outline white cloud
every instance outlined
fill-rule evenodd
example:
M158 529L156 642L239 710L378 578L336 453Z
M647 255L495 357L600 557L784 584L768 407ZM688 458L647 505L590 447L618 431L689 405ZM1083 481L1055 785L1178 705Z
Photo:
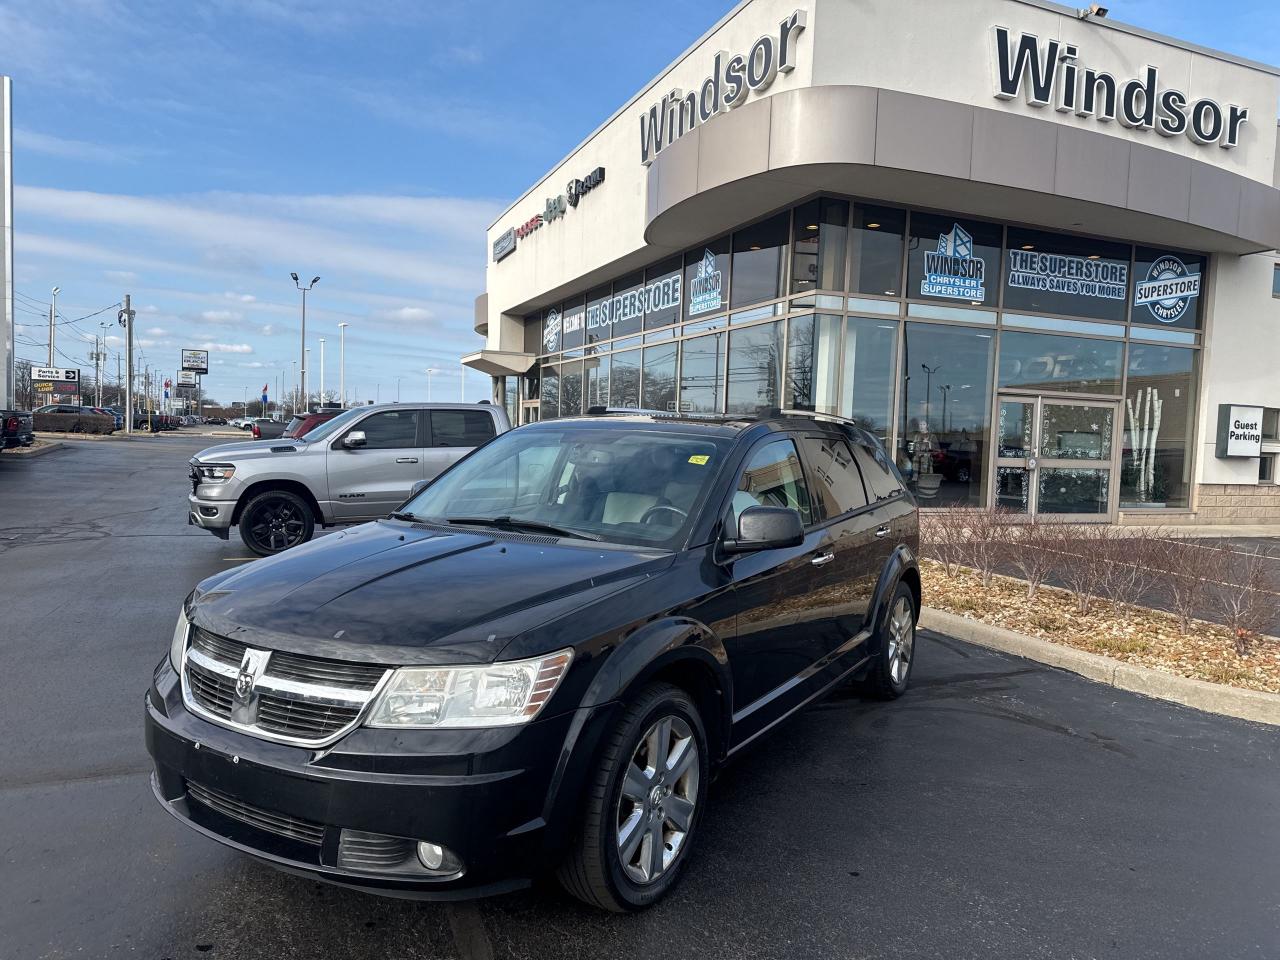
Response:
M241 362L236 365L240 367L253 369L263 368L268 365L260 361L250 361L248 362Z
M217 323L225 323L238 321L244 317L240 312L229 310L205 310L200 313L200 318L206 322Z
M104 270L103 275L107 280L118 283L133 284L138 281L138 274L132 271L116 270Z
M424 322L432 318L432 312L424 308L406 306L395 309L384 311L380 315L389 320L404 322Z
M154 327L146 330L147 335L162 337L167 335L168 331L163 328L158 327Z
M233 344L209 342L199 344L198 349L206 350L215 353L250 354L254 352L254 348L248 343Z
M95 164L131 162L133 158L119 149L111 146L46 134L15 126L14 133L14 145L16 150L67 159L81 160Z
M225 291L224 297L231 300L242 303L256 303L257 297L251 294L238 293L234 291Z
M273 335L274 331L274 326L271 324L266 324L260 328L260 333L265 336L269 336Z

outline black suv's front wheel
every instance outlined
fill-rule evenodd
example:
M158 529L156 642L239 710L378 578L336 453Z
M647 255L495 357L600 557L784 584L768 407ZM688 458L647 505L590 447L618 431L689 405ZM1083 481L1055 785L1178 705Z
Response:
M246 547L257 556L269 556L311 540L314 530L314 516L308 504L298 495L286 490L269 490L255 496L246 504L239 518L239 532Z
M684 691L666 683L655 683L643 689L627 708L606 744L586 800L582 826L570 855L560 869L560 881L571 894L589 904L618 912L639 910L661 899L676 883L685 866L704 803L709 770L706 736L697 707Z

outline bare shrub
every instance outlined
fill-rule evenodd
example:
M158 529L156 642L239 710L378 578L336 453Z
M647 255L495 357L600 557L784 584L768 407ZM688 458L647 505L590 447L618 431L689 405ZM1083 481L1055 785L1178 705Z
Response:
M1011 513L1005 509L988 508L966 512L967 534L964 540L964 559L979 575L983 588L989 587L995 571L1007 557L1012 525Z
M1162 527L1143 527L1114 532L1099 544L1107 567L1100 589L1102 595L1110 602L1114 613L1119 613L1123 607L1140 605L1156 582L1165 576L1169 565L1167 558L1170 541Z
M1082 525L1072 526L1069 531L1064 529L1056 572L1075 599L1080 614L1088 614L1093 603L1101 594L1102 585L1107 576L1108 565L1101 555L1115 535L1111 528L1103 525Z
M920 541L923 554L941 564L947 577L954 578L967 556L968 521L965 515L969 512L950 507L920 513Z
M1178 616L1182 633L1188 633L1197 614L1203 612L1209 598L1209 588L1219 563L1221 551L1182 539L1172 538L1166 540L1167 550L1165 556L1167 572L1164 582L1168 590L1173 611Z
M1025 523L1009 524L1007 543L1009 561L1027 584L1026 600L1033 601L1039 589L1060 564L1064 524L1057 519L1036 517Z
M1258 548L1246 549L1234 549L1228 544L1223 544L1211 551L1218 554L1216 566L1218 573L1210 585L1211 601L1215 610L1232 633L1237 655L1244 657L1248 654L1250 642L1260 634L1276 606L1278 597L1269 590L1268 578L1269 566L1274 561Z

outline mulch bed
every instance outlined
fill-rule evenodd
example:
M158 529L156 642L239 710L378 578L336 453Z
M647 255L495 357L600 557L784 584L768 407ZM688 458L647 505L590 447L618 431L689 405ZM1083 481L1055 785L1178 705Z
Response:
M955 577L948 577L941 563L923 559L925 605L985 623L1180 676L1265 692L1280 693L1280 640L1269 637L1253 638L1244 657L1237 655L1231 631L1220 625L1195 620L1191 633L1183 634L1177 617L1153 609L1128 607L1115 611L1107 600L1094 600L1087 614L1081 614L1076 599L1065 589L1041 586L1034 600L1027 601L1025 582L996 574L989 588L983 588L978 573L962 567Z

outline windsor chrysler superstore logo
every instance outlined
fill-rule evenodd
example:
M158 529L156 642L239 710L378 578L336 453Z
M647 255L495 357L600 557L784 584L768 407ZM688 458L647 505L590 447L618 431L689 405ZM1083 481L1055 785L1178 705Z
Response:
M925 296L980 301L985 300L985 260L973 255L973 237L956 222L950 232L939 237L937 249L933 251L924 251L926 275L921 282L921 294Z

